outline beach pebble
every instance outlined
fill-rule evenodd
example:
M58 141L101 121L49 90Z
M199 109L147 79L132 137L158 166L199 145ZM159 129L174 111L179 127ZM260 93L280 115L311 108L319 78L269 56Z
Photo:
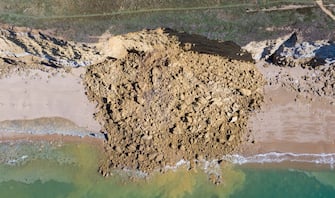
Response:
M184 145L180 145L179 148L180 149L178 150L185 151L185 146Z
M251 90L242 88L242 89L239 90L242 95L245 96L250 96L252 94Z
M121 153L122 153L122 149L118 146L115 146L114 149L116 152Z
M196 154L196 159L200 161L204 159L203 155L199 154Z
M154 138L150 135L145 135L141 138L146 141L153 139L151 138Z
M130 150L128 151L136 151L136 146L134 144L130 144L127 148Z
M235 135L230 135L228 138L229 143L230 142L234 140L235 139Z
M138 161L140 162L144 161L145 158L144 155L138 155L137 158Z
M163 157L164 157L163 154L159 154L156 158L155 161L157 162L162 161Z
M237 118L239 117L235 116L230 119L230 123L233 123L237 121L239 119Z

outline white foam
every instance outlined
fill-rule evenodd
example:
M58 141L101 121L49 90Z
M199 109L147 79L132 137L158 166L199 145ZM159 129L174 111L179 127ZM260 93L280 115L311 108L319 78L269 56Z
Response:
M28 157L28 155L24 155L16 159L11 159L6 162L7 165L13 165L11 166L22 164Z
M223 160L231 162L234 164L238 164L259 163L271 163L292 162L312 163L319 164L331 165L332 169L335 164L335 153L323 153L319 154L299 153L287 153L272 152L268 153L260 154L250 156L232 155L227 155L223 157Z
M190 166L190 162L183 159L181 159L181 160L177 162L174 166L170 166L168 165L163 168L166 170L175 170L182 166L186 166L188 167Z

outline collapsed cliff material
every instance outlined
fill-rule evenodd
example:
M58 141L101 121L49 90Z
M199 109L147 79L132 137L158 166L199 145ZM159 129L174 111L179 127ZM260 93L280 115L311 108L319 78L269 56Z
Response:
M304 97L311 99L315 97L324 97L333 101L335 94L335 73L334 69L335 63L335 42L327 40L305 41L298 34L293 32L293 33L275 40L269 40L257 42L251 42L243 48L251 53L256 62L260 62L264 61L263 66L271 68L266 72L275 73L275 76L271 75L266 75L271 77L267 79L268 85L275 84L279 84L279 85L295 92ZM280 68L276 68L272 66L279 66Z
M93 65L88 68L85 79L88 97L98 103L96 118L104 127L107 137L106 149L109 157L101 167L101 172L107 175L112 168L125 168L136 169L147 172L173 164L182 159L190 160L219 159L224 155L237 149L244 136L249 113L258 108L263 97L261 92L264 81L262 76L257 70L254 64L217 55L200 54L181 46L177 37L159 29L138 32L112 38L111 41L118 43L117 48L125 50L123 54L118 53L118 59L110 58L99 64ZM191 40L188 45L192 46ZM116 51L110 48L111 52Z
M18 30L6 27L8 28L0 28L0 64L7 67L18 65L22 67L36 68L40 68L43 66L47 66L55 68L73 67L86 66L101 61L101 56L95 48L86 44L80 44L75 42L62 40L62 39L53 37L41 32L34 30ZM5 69L2 67L3 72L0 73L6 73Z

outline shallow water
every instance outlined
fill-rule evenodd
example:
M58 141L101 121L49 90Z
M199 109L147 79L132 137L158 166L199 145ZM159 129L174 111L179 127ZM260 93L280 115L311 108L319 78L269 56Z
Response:
M233 198L248 197L335 197L335 171L329 168L318 170L316 168L312 171L295 170L286 168L264 168L261 164L257 166L240 166L222 165L220 172L224 183L217 186L209 182L208 177L202 170L192 171L186 171L186 168L181 167L176 170L171 170L164 174L157 174L146 180L140 179L130 182L125 172L107 179L103 178L97 173L97 169L100 156L96 147L86 143L76 143L66 144L59 142L48 143L44 142L22 142L15 143L1 143L0 188L0 197L35 197L110 197L229 197Z

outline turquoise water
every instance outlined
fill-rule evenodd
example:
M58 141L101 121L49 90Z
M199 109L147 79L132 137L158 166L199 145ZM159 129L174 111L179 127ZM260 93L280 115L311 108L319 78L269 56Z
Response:
M263 165L250 167L246 166L234 166L226 164L221 166L220 173L224 182L217 186L209 182L208 175L201 170L188 171L183 167L169 171L164 174L156 174L148 179L136 179L129 181L125 173L117 174L106 179L101 177L97 172L98 162L100 157L99 152L95 147L89 144L79 143L66 144L58 142L51 144L44 142L21 142L17 143L0 143L1 152L0 159L0 197L33 198L43 197L54 198L64 197L68 198L83 197L187 197L228 197L232 198L281 197L307 198L326 197L335 197L335 171L330 168L317 169L317 167L312 171L297 170L282 168L263 168Z
M174 194L173 189L166 189L162 188L151 192L146 189L139 186L135 189L133 185L128 189L127 185L116 184L111 182L109 186L99 187L94 190L90 190L82 194L82 196L77 196L71 193L81 190L72 183L59 182L52 180L46 182L36 181L30 184L14 181L2 182L0 185L0 197L32 197L36 198L41 197L122 197L168 197L172 196L179 197L229 197L233 198L250 197L300 197L304 198L329 197L329 198L334 197L335 193L334 186L329 185L320 181L315 177L301 172L282 170L283 171L271 170L263 171L265 170L242 170L246 177L246 179L241 189L228 196L224 192L220 192L220 186L211 188L201 183L205 181L197 181L195 186L192 192L185 192L178 194ZM330 172L314 172L314 174L321 174L327 177L335 177L334 173Z
M243 171L246 176L246 179L243 185L242 189L234 193L231 197L232 198L250 197L251 198L262 197L283 198L281 197L308 198L314 198L321 197L328 198L335 197L335 175L334 171L320 171L310 172L283 170L266 170L258 169L254 170L250 169L244 169Z

